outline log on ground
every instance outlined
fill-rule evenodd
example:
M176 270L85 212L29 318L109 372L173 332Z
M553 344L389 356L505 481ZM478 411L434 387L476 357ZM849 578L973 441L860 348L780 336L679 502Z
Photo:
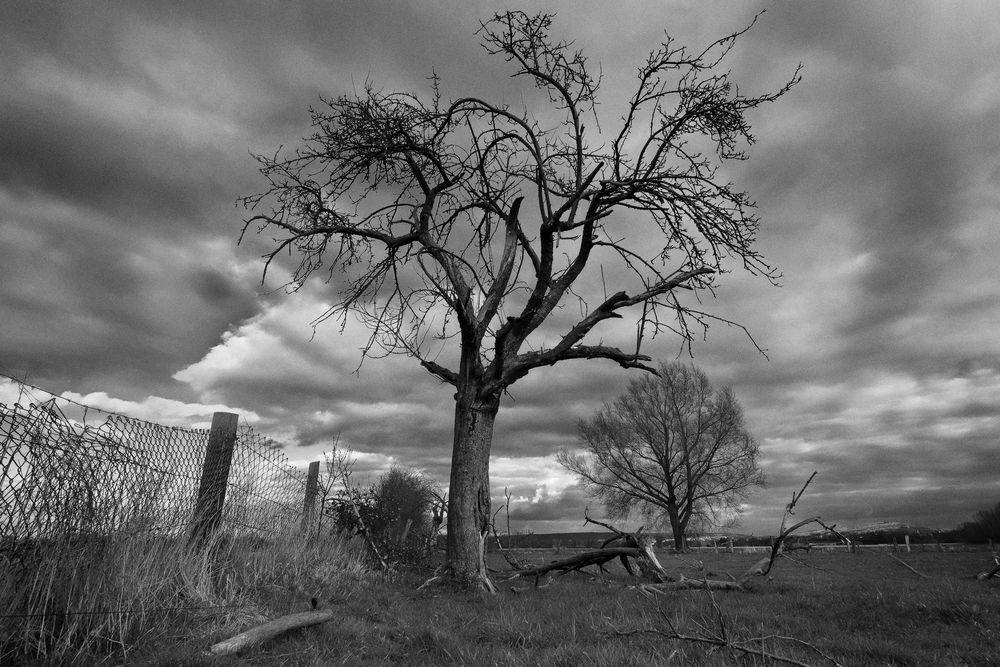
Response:
M594 551L585 552L562 560L554 561L548 564L516 571L512 573L508 580L521 577L538 576L553 571L560 571L564 573L577 570L594 565L601 567L608 562L616 558L624 557L645 558L645 553L642 549L631 547L611 547Z
M336 614L331 609L321 611L310 611L290 614L257 626L226 640L215 644L209 648L207 653L212 656L233 655L255 645L260 644L286 632L293 630L318 624L332 620Z

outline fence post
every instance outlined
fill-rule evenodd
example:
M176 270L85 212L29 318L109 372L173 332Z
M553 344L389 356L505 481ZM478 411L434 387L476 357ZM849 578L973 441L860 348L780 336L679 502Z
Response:
M309 464L307 479L306 484L301 526L301 532L307 532L313 520L315 510L316 498L318 491L318 482L320 465L320 461L314 461Z
M238 415L233 413L215 412L213 416L194 513L192 528L189 539L189 545L202 544L214 532L221 520L232 457L235 444L238 422Z

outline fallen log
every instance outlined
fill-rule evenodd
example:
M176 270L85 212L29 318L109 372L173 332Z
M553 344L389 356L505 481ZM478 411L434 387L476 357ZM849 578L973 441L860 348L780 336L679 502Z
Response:
M547 573L558 571L560 575L596 565L602 572L606 563L618 557L629 574L635 574L628 559L633 558L645 577L657 581L630 587L649 595L653 593L664 594L668 591L688 589L719 590L746 590L754 576L766 577L771 571L777 558L784 557L796 560L784 552L797 548L788 544L788 540L798 529L814 524L833 534L849 546L854 547L849 538L817 517L801 520L789 526L789 519L794 516L796 506L817 473L813 472L798 492L792 494L791 502L786 506L777 535L768 554L755 563L738 578L730 576L730 580L710 579L711 574L704 572L704 563L698 563L694 566L703 572L702 578L675 577L667 574L653 551L656 540L644 533L642 527L634 533L626 533L609 524L591 519L585 510L585 522L601 526L613 532L613 536L604 541L600 549L583 553L544 565L522 569L511 573L506 581L534 575L538 587L538 578ZM981 573L980 578L996 577L1000 571L1000 559L991 573ZM899 562L921 576L925 576L901 561ZM610 546L619 540L623 546Z
M507 580L511 580L516 578L533 576L537 577L552 571L559 571L563 574L595 565L602 569L604 564L616 558L634 558L638 559L646 557L646 552L642 549L635 547L610 547L582 553L565 559L554 561L544 565L514 571Z
M208 649L207 654L211 656L218 656L233 655L246 649L274 638L289 631L322 623L332 620L335 615L333 610L309 611L287 615L252 628L231 638L215 644Z
M669 581L656 584L641 584L635 588L648 595L652 593L665 594L669 591L698 589L703 590L745 590L740 581L730 580L725 580L690 578L681 575L678 581Z
M643 533L644 527L640 527L634 534L621 531L613 526L590 518L589 512L585 509L585 524L590 523L601 526L614 532L616 536L605 540L601 546L601 550L605 549L615 542L621 541L623 547L639 549L642 553L641 557L635 559L643 576L660 581L670 579L659 562L653 550L657 540ZM626 556L621 556L620 559L623 566L630 575L636 576Z

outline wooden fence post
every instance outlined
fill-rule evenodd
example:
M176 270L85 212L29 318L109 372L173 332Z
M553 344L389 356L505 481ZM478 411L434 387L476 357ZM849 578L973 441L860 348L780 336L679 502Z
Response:
M215 412L213 416L194 513L189 545L202 545L216 529L221 520L224 505L228 479L236 438L238 422L238 415L233 413Z
M301 531L305 532L309 530L315 514L316 497L318 494L318 485L320 462L315 460L309 464L307 479L305 489L305 493L301 526Z

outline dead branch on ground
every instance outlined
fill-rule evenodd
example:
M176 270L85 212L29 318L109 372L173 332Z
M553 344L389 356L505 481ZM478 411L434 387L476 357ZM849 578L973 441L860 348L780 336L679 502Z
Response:
M677 640L713 646L748 656L758 656L767 660L803 667L809 667L809 663L766 650L767 643L774 644L778 642L806 648L836 667L840 667L840 663L820 650L811 643L792 637L772 634L746 638L741 637L728 626L726 618L713 595L712 603L715 616L714 623L706 617L693 621L696 628L694 634L688 634L679 630L667 613L657 605L657 610L668 628L645 628L623 631L614 631L606 634L614 636L625 637L641 634L651 634Z
M625 559L632 558L639 560L646 557L645 552L641 549L633 547L609 547L601 550L590 551L543 565L527 568L513 572L508 580L533 576L537 578L544 574L552 572L559 572L560 576L567 573L581 570L586 567L597 566L599 570L604 571L604 565L617 558Z
M622 531L610 525L593 519L585 512L585 523L592 523L606 528L616 535L603 543L600 549L586 552L565 559L553 561L545 565L520 569L512 573L508 580L524 577L535 576L537 587L539 577L550 572L558 571L560 576L572 572L578 572L587 567L597 566L600 572L606 571L604 567L607 563L618 558L629 573L636 576L628 559L634 559L643 575L660 582L671 581L652 550L657 540L648 535L642 534L642 527L635 534ZM621 540L622 546L610 546Z
M226 640L215 644L208 649L207 654L211 656L218 656L233 655L246 649L274 638L289 631L322 623L332 620L335 615L333 610L315 610L290 614L257 626Z
M619 558L627 571L635 576L628 558L634 559L645 577L657 582L641 584L634 587L647 596L685 589L726 590L743 590L753 576L767 576L779 556L799 562L785 553L787 540L796 530L815 523L851 547L851 540L836 530L836 526L826 524L817 516L788 525L789 518L795 515L795 507L817 473L813 472L799 491L793 495L783 514L778 535L775 539L769 554L753 565L740 578L714 579L707 576L696 578L682 576L674 577L667 574L653 552L656 540L643 532L642 527L634 533L626 533L609 524L592 519L585 511L585 524L594 524L610 530L615 535L604 541L600 549L583 553L544 565L516 570L507 580L532 576L537 580L541 575L556 571L561 575L571 572L578 572L587 567L597 566L601 572L609 561ZM623 546L610 546L619 540ZM989 577L1000 571L999 566ZM703 564L698 568L704 573Z
M786 541L794 532L803 527L812 524L818 525L835 536L850 547L852 543L849 538L837 531L835 525L827 525L818 516L800 521L791 526L786 528L787 521L795 512L796 505L817 473L814 471L797 494L793 493L792 499L785 509L778 534L772 546L770 554L753 565L740 578L741 583L753 576L766 576L772 568L775 560L784 553L786 546Z
M979 580L986 580L997 577L1000 578L1000 554L994 553L993 558L994 567L990 570L979 573L976 578Z
M656 539L647 534L643 534L644 527L640 527L634 534L621 531L609 524L595 520L589 517L589 507L585 511L585 525L591 523L606 528L617 535L606 540L601 545L602 550L607 548L612 544L620 540L624 547L637 549L642 552L642 557L635 559L643 575L657 581L665 581L670 580L655 555L653 548L656 543ZM620 559L623 566L630 575L635 575L626 557L622 555Z
M917 575L924 579L929 579L930 577L918 571L904 561L893 554L887 552L887 555L892 559L912 572Z
M796 530L811 524L816 524L835 535L847 544L852 544L848 538L836 530L835 525L827 525L818 517L813 517L786 527L789 517L794 516L796 505L817 473L815 471L808 479L798 493L793 493L791 501L785 508L778 535L775 539L769 554L749 568L741 577L728 581L708 578L692 579L681 576L679 580L672 580L657 584L646 584L638 587L640 591L648 595L681 589L692 589L703 588L709 590L742 590L753 576L766 576L771 570L778 556L785 556L786 541Z
M680 575L679 579L655 584L640 584L634 588L648 597L652 597L656 594L665 594L669 591L684 590L745 590L740 581L734 580L725 580L702 578L691 578Z

